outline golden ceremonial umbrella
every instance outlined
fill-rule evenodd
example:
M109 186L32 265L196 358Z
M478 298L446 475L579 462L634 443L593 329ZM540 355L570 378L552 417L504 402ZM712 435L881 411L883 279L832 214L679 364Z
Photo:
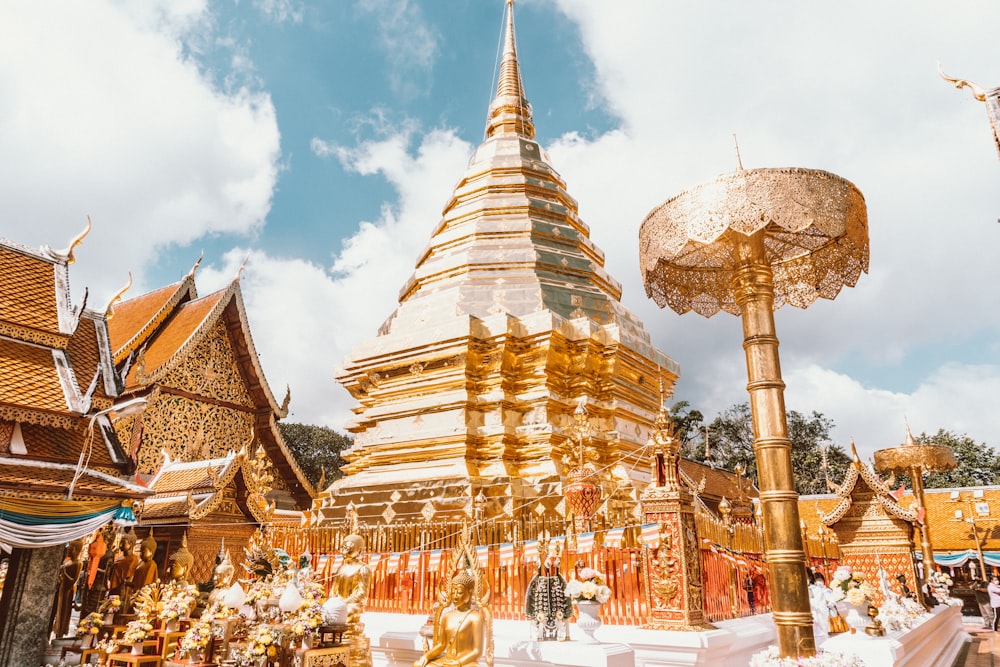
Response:
M782 656L809 656L815 653L805 563L793 475L773 310L787 303L804 309L819 297L834 299L844 285L854 285L862 271L867 271L869 255L866 205L860 191L847 180L826 171L791 168L777 168L741 170L683 192L651 211L640 227L640 263L647 295L681 314L691 310L708 317L721 310L742 316L748 383L768 564L774 589L771 601Z

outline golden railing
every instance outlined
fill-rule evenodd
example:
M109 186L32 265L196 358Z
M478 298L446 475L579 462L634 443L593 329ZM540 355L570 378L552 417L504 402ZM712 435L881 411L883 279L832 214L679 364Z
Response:
M456 522L417 522L382 526L359 526L357 532L364 537L370 563L375 561L367 610L414 614L429 614L448 569L450 550L458 545L464 524ZM703 584L706 618L710 622L770 611L770 600L767 571L763 561L763 533L756 524L734 522L730 525L705 510L696 512L696 525L702 541ZM494 617L502 619L524 619L525 591L537 571L537 556L525 557L524 542L543 535L560 536L570 532L564 520L548 521L529 517L505 521L488 521L472 529L476 544L487 545L485 570L489 573ZM602 622L615 625L643 625L647 606L643 576L643 548L640 543L639 525L625 528L620 546L595 546L592 552L577 555L572 535L560 554L561 572L568 576L578 559L606 574L612 598L602 608ZM295 556L309 550L319 578L329 584L335 556L348 532L345 524L326 527L295 528L277 525L269 529L270 542ZM600 545L611 526L597 520L595 545ZM753 589L755 606L751 611L747 588ZM514 551L501 558L501 544ZM828 563L835 567L835 558L828 558Z

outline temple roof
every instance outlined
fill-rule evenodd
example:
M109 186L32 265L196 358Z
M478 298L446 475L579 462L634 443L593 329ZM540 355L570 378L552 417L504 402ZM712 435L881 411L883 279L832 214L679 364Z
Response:
M300 506L307 507L314 492L277 429L277 420L287 415L287 404L279 404L270 390L255 349L246 315L239 279L233 280L226 288L198 298L192 273L180 282L116 305L110 328L112 348L120 366L126 370L125 393L143 394L155 386L185 359L198 344L212 334L218 323L222 323L229 338L237 366L253 403L254 431Z
M148 484L155 494L144 501L141 516L144 523L169 519L197 520L209 514L222 500L221 491L231 484L239 470L244 453L231 452L227 457L189 462L167 460Z
M739 500L741 496L745 496L747 500L758 497L758 490L744 477L744 483L741 488L736 481L740 478L734 473L726 470L714 468L706 464L682 458L678 461L681 473L687 477L686 481L693 487L697 487L704 477L705 482L704 489L699 494L717 499L726 498L731 502Z
M188 276L179 282L131 299L115 306L114 315L108 322L108 328L112 343L115 363L120 363L130 351L141 346L174 310L178 304L197 298L195 284L192 276Z
M75 318L70 302L67 265L19 244L0 237L0 275L4 276L0 283L0 335L59 348L65 347L68 336L75 327Z
M142 498L151 494L148 489L134 480L129 480L91 466L82 469L78 478L73 482L76 466L72 464L33 460L29 458L0 457L0 495L19 497L44 497L56 499L65 498L69 486L73 483L73 498L79 501L101 498Z

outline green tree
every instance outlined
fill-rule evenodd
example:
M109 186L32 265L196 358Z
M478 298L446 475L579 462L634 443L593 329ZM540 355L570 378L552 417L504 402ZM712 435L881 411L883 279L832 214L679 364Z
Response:
M700 439L704 420L703 414L698 409L692 409L689 402L685 400L676 402L669 410L670 417L673 424L675 435L681 443L681 455L687 458L691 458L696 448L695 443Z
M850 457L841 446L832 442L830 432L835 425L833 421L815 410L808 417L794 410L787 412L788 433L792 444L791 458L797 493L803 494L828 493L826 481L827 477L836 482L843 478L850 463ZM708 425L709 448L712 461L724 469L733 470L736 465L742 465L749 477L757 484L757 468L753 445L754 438L751 411L748 403L741 403L730 407ZM823 457L825 449L828 469L823 470Z
M1000 483L1000 459L996 450L985 443L978 443L966 434L958 435L940 428L934 435L923 433L914 440L920 444L930 444L947 445L953 449L958 466L950 471L925 475L924 480L925 488L939 488L994 485ZM901 480L912 489L912 482L908 478Z
M353 445L353 438L328 427L304 424L279 422L279 429L285 441L306 477L314 486L318 485L325 472L325 485L342 476L341 467L345 462L341 457L341 452Z

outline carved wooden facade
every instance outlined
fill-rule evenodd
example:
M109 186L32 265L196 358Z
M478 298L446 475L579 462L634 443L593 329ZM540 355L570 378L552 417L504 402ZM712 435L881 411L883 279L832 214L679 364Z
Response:
M154 526L156 539L178 544L182 531L189 531L189 548L196 556L196 575L207 567L226 535L235 546L244 542L256 523L265 520L269 511L290 512L309 507L314 491L291 454L276 425L287 413L288 395L280 405L269 389L254 348L237 279L226 288L203 297L197 295L193 271L180 282L121 303L109 324L114 357L128 397L144 396L148 404L141 415L116 423L117 436L127 444L140 474L148 477L157 493L140 517L140 525ZM260 468L269 471L266 483L250 482L249 462L259 458ZM190 488L181 489L176 480L189 478Z

